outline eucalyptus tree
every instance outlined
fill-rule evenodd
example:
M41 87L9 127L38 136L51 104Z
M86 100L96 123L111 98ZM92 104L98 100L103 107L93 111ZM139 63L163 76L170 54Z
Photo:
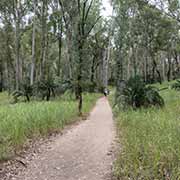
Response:
M45 79L46 71L47 52L48 38L48 34L47 34L48 29L47 24L48 8L48 0L42 0L40 1L41 7L40 11L41 25L41 52L40 63L40 67L39 72L40 80L44 80Z
M23 20L23 18L26 14L27 13L27 9L28 5L26 1L18 0L13 0L12 5L12 14L15 26L15 43L16 65L16 89L19 90L20 86L20 81L22 81L22 61L20 51L20 44L22 32L21 32Z
M80 0L78 0L77 4L77 8L78 12L76 29L77 33L77 38L76 40L78 53L77 60L77 93L79 100L79 111L81 114L82 108L82 95L83 89L82 85L83 81L83 77L84 53L84 46L86 42L87 44L87 39L93 29L99 20L100 19L100 15L99 17L95 17L95 19L93 22L91 17L90 19L90 11L92 7L93 9L93 2L95 1L91 0L90 3L88 0L84 0L82 3Z
M64 30L64 26L62 12L61 7L58 0L52 0L54 1L50 2L50 6L52 10L52 14L50 16L50 20L53 28L54 40L55 44L58 40L58 59L56 65L57 63L56 70L56 74L59 78L61 76L62 78L61 73L61 66L62 54L63 38Z
M83 86L83 73L85 66L85 46L87 42L87 40L100 18L99 4L98 1L92 0L78 0L76 1L74 0L70 2L59 0L59 4L61 5L61 9L63 13L63 19L65 24L67 40L68 47L70 58L71 59L68 61L72 61L72 57L74 62L69 62L74 64L74 68L70 68L72 69L70 70L74 72L75 82L75 89L76 95L79 100L79 112L81 115L82 108L82 104L83 98L82 100ZM71 56L73 54L74 58Z
M91 63L90 71L91 69L90 76L90 81L93 85L94 84L97 82L102 85L102 79L104 76L103 77L101 70L102 72L103 59L107 56L103 57L103 55L104 55L108 45L108 39L109 39L107 35L107 27L103 24L105 23L99 23L99 28L98 26L95 30L94 29L95 33L91 35L88 39L89 45L88 50L90 54L91 58L90 57L91 62L90 65Z
M141 74L146 82L153 82L157 81L161 82L161 80L166 78L161 76L167 76L167 79L170 80L175 77L177 78L177 76L179 69L178 49L179 35L179 25L178 21L162 12L158 7L157 9L157 4L153 4L149 1L145 1L129 0L128 1L120 0L118 1L114 0L115 18L115 39L117 70L117 79L121 81L124 74L124 78L128 78L137 74ZM164 67L162 63L166 65Z
M123 74L124 69L123 68L124 60L126 55L127 49L129 45L129 25L130 27L129 21L130 15L129 17L130 8L129 3L130 5L131 1L119 0L115 1L113 1L113 3L115 14L114 21L115 21L114 25L115 30L114 35L116 52L116 56L115 57L117 66L116 67L116 84L119 84L120 81L124 79Z

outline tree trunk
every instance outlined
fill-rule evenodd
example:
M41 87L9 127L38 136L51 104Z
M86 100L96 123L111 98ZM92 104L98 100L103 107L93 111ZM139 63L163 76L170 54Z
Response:
M155 69L158 75L158 80L161 85L162 83L162 81L161 74L157 67L157 63L156 63L155 59L153 59L153 63L154 71Z
M79 113L81 116L82 112L82 101L83 103L82 94L82 64L83 66L82 62L83 64L82 56L82 52L83 46L81 41L79 41L78 52L79 50L79 60L78 65L78 69L77 73L78 71L78 76L77 81L78 79L77 88L78 93L77 91L79 101L78 110L79 108Z
M106 51L109 51L105 48L103 51L103 55L102 66L102 75L101 73L102 78L101 76L103 88L107 88L108 82L108 54L107 56L108 52Z
M73 49L74 51L72 41L73 41L72 34L71 30L69 28L67 31L67 35L66 33L67 37L67 47L68 59L69 73L68 71L69 75L68 73L69 79L72 79L73 77L72 78L73 74L72 76L73 72Z
M94 56L92 61L91 72L91 79L90 77L91 83L94 83L95 69L95 56Z
M171 65L171 57L168 53L168 66L167 79L169 82L171 79L171 70L172 72Z
M33 26L32 41L32 55L31 70L30 79L30 83L32 86L34 82L35 70L35 64L36 60L35 51L35 47L36 31L36 16L37 2L38 4L37 0L35 0L33 1L34 11Z
M175 59L176 68L175 72L176 74L175 75L176 77L174 78L178 78L180 74L180 68L179 61L179 57L177 52L173 53L175 54L174 60Z
M117 62L116 66L117 64L116 76L117 80L116 78L116 86L118 89L121 82L122 82L124 77L123 76L123 59L121 54L122 52L121 51L121 47L118 51L117 60Z
M127 64L127 78L128 80L131 76L131 65L132 53L132 49L131 47L128 54L129 54L127 61L128 61Z
M132 56L133 60L132 58L133 64L134 76L138 75L137 74L137 64L136 59L137 61L136 54L137 56L136 48L134 47L132 47Z
M149 70L148 72L149 67L148 60L148 55L146 53L145 62L145 82L148 83L149 79L148 80L149 74Z
M41 24L42 24L41 27L42 34L41 47L41 51L40 66L40 80L44 80L46 76L46 63L47 47L47 19L46 21L47 15L47 0L43 1L42 0L42 5L41 20L42 21Z
M4 72L3 74L4 70L3 72L3 65L1 60L0 65L0 92L4 91L3 90L4 82Z
M19 90L20 88L20 13L18 7L17 7L16 11L17 11L15 19L15 38L16 54L16 90Z
M59 20L59 31L58 38L58 42L59 48L58 46L59 50L58 64L57 67L57 76L60 77L61 73L60 74L61 66L61 61L62 47L62 37L63 29L62 31L63 26L62 21L62 17L60 22Z

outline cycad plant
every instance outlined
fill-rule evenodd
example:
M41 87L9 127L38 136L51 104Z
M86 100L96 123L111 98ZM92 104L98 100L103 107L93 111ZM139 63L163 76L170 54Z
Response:
M42 100L43 100L47 99L45 100L49 101L51 96L55 96L55 92L54 91L56 87L55 82L49 79L48 80L44 80L38 81L34 84L34 88L33 89L35 96L41 96Z
M172 85L172 89L174 89L178 91L180 91L180 80L178 80Z
M128 82L123 81L120 88L117 88L116 97L116 101L115 105L117 105L124 108L129 107L133 107L134 109L142 107L158 106L160 107L164 106L164 101L162 97L160 95L157 88L156 88L152 86L148 86L145 84L140 76L136 76L131 78L127 81Z
M33 87L34 86L30 85L30 83L29 79L24 79L26 80L21 83L20 84L20 90L17 90L12 93L13 99L14 99L14 103L17 103L19 100L19 98L24 97L26 100L25 101L29 102L31 97L32 95L33 97Z

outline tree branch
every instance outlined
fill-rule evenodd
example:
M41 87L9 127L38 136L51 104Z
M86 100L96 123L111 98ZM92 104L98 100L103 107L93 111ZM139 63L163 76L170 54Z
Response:
M68 24L67 26L67 20L65 16L65 12L64 7L62 0L59 0L59 4L61 7L62 15L67 29Z
M93 3L93 0L91 0L90 4L87 10L85 17L85 21L86 21L88 16Z
M97 23L101 18L101 16L99 16L96 20L95 22L91 27L87 33L85 37L85 39L86 39L93 29Z

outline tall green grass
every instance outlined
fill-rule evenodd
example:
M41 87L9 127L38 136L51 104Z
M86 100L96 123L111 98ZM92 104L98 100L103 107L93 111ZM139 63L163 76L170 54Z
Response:
M8 92L3 92L1 93L0 94L0 105L2 105L9 104L11 100L9 94L8 96Z
M146 109L141 109L136 111L130 110L126 111L116 112L117 118L117 125L118 129L121 148L118 158L115 164L114 172L117 179L127 180L131 179L136 180L164 180L168 179L175 180L180 179L180 93L170 89L160 92L165 99L166 105L163 109L154 108ZM160 86L163 87L169 85L167 84Z
M0 160L7 158L7 156L11 154L16 150L20 149L26 143L27 139L46 135L53 132L62 130L65 125L71 123L77 119L78 113L77 102L71 99L72 98L67 98L63 97L61 99L49 102L39 102L21 103L13 105L6 105L0 106ZM99 96L98 94L85 94L84 97L83 112L86 113L90 111Z

